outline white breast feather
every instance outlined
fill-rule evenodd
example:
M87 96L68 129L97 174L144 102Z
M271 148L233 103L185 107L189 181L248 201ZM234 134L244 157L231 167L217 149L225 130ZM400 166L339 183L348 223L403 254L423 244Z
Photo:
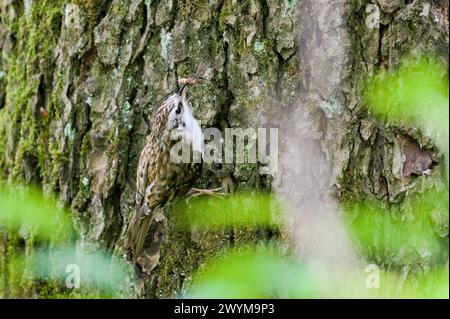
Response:
M184 118L186 126L186 134L189 140L192 144L194 152L199 152L203 155L203 135L200 127L197 121L194 117L190 108L187 104L183 103L184 111Z

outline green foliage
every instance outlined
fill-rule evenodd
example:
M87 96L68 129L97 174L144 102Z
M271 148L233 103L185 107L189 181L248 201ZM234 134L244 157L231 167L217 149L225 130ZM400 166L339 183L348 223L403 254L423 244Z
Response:
M128 267L124 260L117 258L99 250L92 251L78 250L72 246L63 246L47 251L39 251L32 255L30 264L32 277L38 279L54 280L56 279L63 283L73 278L68 277L70 273L75 273L73 266L80 275L80 285L79 290L86 294L94 295L96 291L101 298L110 297L120 297L120 288L129 278ZM66 290L70 293L70 288Z
M445 239L448 234L448 207L447 192L429 190L412 197L409 209L402 212L394 207L387 209L375 201L347 203L345 216L350 237L370 263L377 265L380 278L380 288L372 288L365 285L369 275L365 270L365 263L338 268L333 265L325 265L307 260L300 260L280 246L237 246L220 252L197 272L187 293L187 297L198 298L396 298L448 298L448 265L444 265L448 257L448 247L445 243ZM217 229L223 227L243 227L257 223L266 226L270 225L270 221L279 220L282 205L272 196L240 194L226 199L202 199L194 201L186 206L179 204L177 218L183 221L181 229ZM439 231L435 220L438 216L445 218L441 222L443 229Z
M383 208L379 202L369 200L347 204L347 211L345 215L349 232L357 245L369 260L393 268L400 268L406 265L412 268L416 267L420 270L426 270L431 266L439 265L448 258L448 247L446 237L448 233L448 192L428 190L422 193L412 196L409 210L399 211L393 208L389 209Z
M303 262L292 256L282 254L280 247L238 247L232 250L221 252L213 259L194 277L193 282L187 293L187 298L448 298L449 294L448 273L448 266L438 268L425 274L415 274L407 276L393 271L385 271L379 268L375 275L379 276L379 285L374 287L367 284L369 277L374 275L368 272L365 267L351 267L344 269L318 263Z
M366 275L361 266L355 266L356 272L350 269L336 269L330 265L315 264L307 260L300 260L283 247L275 244L271 246L258 245L240 246L220 252L196 272L187 292L187 297L206 298L300 298L361 297L381 298L392 297L437 298L448 297L448 268L436 267L431 271L404 276L401 272L380 270L381 286L377 289L368 289L365 285ZM66 213L51 200L43 199L37 190L26 191L20 187L9 188L2 186L0 194L0 221L11 234L28 227L32 235L28 239L29 248L9 256L9 273L11 285L33 287L29 282L41 282L37 295L42 298L98 298L130 296L122 287L130 283L129 265L125 261L98 250L91 251L75 249L70 240L70 222ZM427 192L412 202L412 215L406 217L384 210L372 203L358 204L348 209L350 234L370 256L371 251L381 250L386 254L403 256L401 252L407 241L429 246L430 250L439 250L439 241L429 219L436 209L435 203L446 203L441 193ZM178 215L176 220L186 220L178 225L183 230L192 229L213 229L221 227L244 227L255 224L267 226L277 219L280 211L280 204L275 198L265 195L240 194L226 199L203 199L191 200L187 207L180 204L175 211ZM80 273L80 288L68 289L65 285L69 274L68 269L69 265L76 265ZM26 290L15 291L15 296L31 294ZM440 207L444 212L448 207L448 203ZM48 239L52 245L43 244Z
M19 186L7 186L0 183L0 224L5 225L9 232L16 232L23 228L29 228L38 239L43 239L55 241L62 241L70 239L72 232L71 222L70 218L63 210L59 208L56 202L53 198L44 198L38 190L33 188L26 188Z
M18 186L0 184L0 229L5 228L6 241L0 242L4 254L0 258L6 267L0 274L8 283L9 287L0 287L0 295L6 294L5 290L9 290L8 295L16 297L26 297L32 295L34 290L38 290L37 296L41 298L56 298L67 297L82 298L87 296L104 298L126 296L127 292L119 289L130 281L130 275L128 267L124 260L98 249L92 250L76 248L74 240L75 236L69 214L63 208L59 207L54 199L43 196L37 189ZM71 272L79 272L80 287L67 287L66 283ZM20 249L20 238L25 238L25 249ZM78 279L73 279L74 284Z
M275 225L281 216L281 205L277 199L273 196L265 194L254 194L240 193L233 196L228 196L224 198L198 198L187 201L178 201L172 213L175 217L176 227L186 230L195 229L206 229L208 230L221 229L225 227L238 227L253 226L270 227Z
M447 67L437 59L421 57L405 59L396 72L381 71L368 78L365 85L364 98L366 104L372 112L384 118L391 123L412 126L418 126L427 132L434 131L436 135L436 141L443 151L448 154L449 101L449 87Z
M205 269L199 272L194 279L194 284L188 292L188 297L195 298L315 298L320 297L319 290L319 281L310 270L295 261L294 256L284 256L274 247L243 247L232 250L220 252L217 258L212 260Z

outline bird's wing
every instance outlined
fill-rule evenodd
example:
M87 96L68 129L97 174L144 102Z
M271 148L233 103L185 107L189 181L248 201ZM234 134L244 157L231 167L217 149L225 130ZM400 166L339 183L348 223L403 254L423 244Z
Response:
M133 252L133 258L135 263L141 254L148 231L153 218L152 214L156 207L164 202L164 189L155 174L158 170L155 152L154 148L152 148L152 144L149 140L141 154L138 164L136 187L136 209L128 226L128 233L127 246L131 248Z
M137 171L136 188L136 211L140 211L142 206L144 202L145 195L147 191L147 187L149 186L149 176L148 174L149 170L149 166L152 166L153 151L149 142L147 144L142 151L138 163Z
M162 159L156 148L152 147L152 143L149 142L142 152L139 160L137 177L136 192L136 212L141 218L150 215L153 210L158 206L162 205L167 199L168 194L167 189L168 181L163 178L164 176L163 172L166 172L169 159L163 154Z

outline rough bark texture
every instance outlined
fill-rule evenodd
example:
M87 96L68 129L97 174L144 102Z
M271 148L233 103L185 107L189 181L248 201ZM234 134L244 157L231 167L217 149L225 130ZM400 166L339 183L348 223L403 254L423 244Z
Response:
M159 102L177 88L177 77L195 74L206 78L203 83L192 88L190 99L203 127L251 127L274 124L282 128L289 120L289 112L304 112L312 121L300 134L316 141L331 164L336 194L344 201L369 196L407 210L409 195L427 186L445 187L439 169L433 169L432 176L408 176L402 173L402 158L410 156L409 152L426 152L438 168L441 154L425 135L410 127L382 126L367 113L361 99L361 84L365 75L380 68L395 69L401 59L412 52L439 55L447 59L448 41L447 1L373 1L381 10L380 28L366 28L368 0L336 1L256 0L168 0L10 1L2 1L0 11L0 176L4 179L42 184L45 191L57 193L72 210L81 245L105 248L121 253L127 221L134 207L135 174L138 157L150 128L148 118ZM255 242L271 236L257 229L231 231L198 233L171 232L163 250L161 262L147 283L146 297L167 297L182 290L189 277L203 261L221 248L245 242ZM257 165L224 165L221 170L235 179L239 190L272 190L271 179L260 174ZM220 184L215 170L207 166L201 186L212 187ZM440 237L448 237L448 226L437 225ZM419 264L432 264L429 255L414 261ZM429 14L421 15L425 3L430 3ZM419 143L425 150L413 148Z

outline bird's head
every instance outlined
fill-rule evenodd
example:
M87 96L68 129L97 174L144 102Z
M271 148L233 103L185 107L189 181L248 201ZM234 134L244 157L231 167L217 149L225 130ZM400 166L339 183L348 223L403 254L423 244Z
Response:
M168 113L166 125L166 130L169 132L182 132L192 126L192 122L195 121L190 105L187 99L187 84L185 84L179 92L172 95L167 99L168 105Z
M190 83L185 83L179 92L171 95L165 100L157 112L156 121L160 123L165 122L163 130L168 138L172 140L177 140L181 137L186 143L192 143L195 150L202 151L203 137L200 127L193 114L191 107L187 98L188 84ZM161 121L164 117L165 121Z

